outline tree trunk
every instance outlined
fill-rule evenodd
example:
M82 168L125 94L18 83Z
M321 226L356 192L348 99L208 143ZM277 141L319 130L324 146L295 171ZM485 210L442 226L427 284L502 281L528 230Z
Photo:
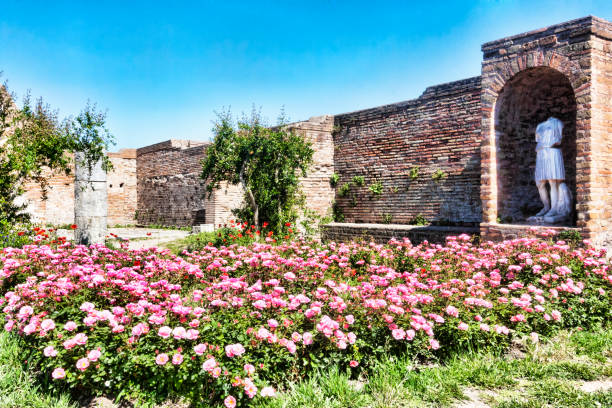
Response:
M259 229L259 213L258 206L255 200L253 193L247 185L244 177L244 173L246 168L246 163L243 163L239 175L240 181L245 191L250 202L250 204L253 210L254 216L254 224Z

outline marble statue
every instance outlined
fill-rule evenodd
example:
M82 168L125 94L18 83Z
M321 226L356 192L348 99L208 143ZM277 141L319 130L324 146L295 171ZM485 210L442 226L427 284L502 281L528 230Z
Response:
M563 124L558 118L551 117L547 120L539 124L536 129L536 159L535 180L541 200L544 205L543 209L534 216L527 219L530 221L548 223L556 223L568 219L571 213L572 201L571 193L565 182L565 172L562 152L560 148L562 137Z

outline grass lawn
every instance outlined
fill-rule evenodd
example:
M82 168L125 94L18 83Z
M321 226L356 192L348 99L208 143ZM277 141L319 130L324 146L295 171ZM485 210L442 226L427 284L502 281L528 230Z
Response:
M562 332L552 340L533 345L528 339L515 345L509 354L501 357L484 354L468 354L454 356L443 364L432 363L421 365L409 360L389 359L382 361L362 378L352 379L346 371L335 367L319 372L305 380L291 385L260 408L325 407L335 408L348 407L392 408L397 407L487 407L506 408L573 407L612 407L612 330L594 332ZM19 345L10 334L2 333L0 337L0 407L34 407L38 408L75 407L80 406L67 395L49 395L36 383L34 374L28 370L20 359Z

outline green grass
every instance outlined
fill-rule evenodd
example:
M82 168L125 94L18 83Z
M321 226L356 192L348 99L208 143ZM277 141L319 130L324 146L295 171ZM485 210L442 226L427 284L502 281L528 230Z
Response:
M584 381L612 378L612 329L590 332L562 332L552 340L535 345L525 341L522 346L525 357L519 359L488 354L472 354L456 355L442 363L424 364L401 358L385 358L357 379L348 367L333 367L313 373L304 380L288 384L279 394L277 398L260 401L256 406L263 408L306 408L310 407L353 408L446 407L455 405L468 398L465 394L467 388L477 391L481 400L494 408L612 407L612 390L587 393L579 389ZM10 334L2 333L0 337L0 407L32 407L36 408L57 407L78 407L65 395L53 395L41 389L20 359L20 346Z
M61 395L57 396L43 392L35 382L33 375L23 367L23 362L19 359L22 353L18 344L7 332L0 333L0 407L3 408L75 408L79 406L75 403L66 395Z
M449 407L467 398L464 392L465 388L476 389L484 395L482 399L492 407L498 408L608 407L612 407L612 390L589 393L579 390L580 382L612 378L612 335L612 330L594 332L561 333L552 341L536 345L524 344L526 356L522 359L484 354L472 354L458 355L438 365L418 365L411 361L390 358L382 361L357 381L350 381L348 375L333 368L326 372L319 372L303 381L291 384L275 399L260 405L267 408L315 407L319 406L340 407L378 407L383 408L406 407Z

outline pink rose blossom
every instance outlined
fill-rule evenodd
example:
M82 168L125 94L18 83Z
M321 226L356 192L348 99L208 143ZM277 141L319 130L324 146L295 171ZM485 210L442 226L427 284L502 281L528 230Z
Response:
M201 344L201 343L194 347L194 352L198 355L202 355L206 351L207 347L205 344Z
M228 396L224 399L224 404L226 408L235 408L236 406L236 400L232 395Z
M52 378L55 379L61 379L65 378L66 374L64 369L62 368L55 368L52 373Z
M101 357L101 353L98 349L94 349L90 351L89 352L87 356L90 361L95 362Z
M172 362L173 365L180 365L183 361L183 355L179 353L177 353L173 355Z
M77 361L76 366L80 371L85 371L89 366L89 360L86 358L82 358Z
M167 354L166 353L162 353L157 355L155 361L157 365L165 365L169 360L169 358Z
M53 346L48 346L44 348L43 352L44 356L49 357L53 357L57 356L57 352L54 348Z

